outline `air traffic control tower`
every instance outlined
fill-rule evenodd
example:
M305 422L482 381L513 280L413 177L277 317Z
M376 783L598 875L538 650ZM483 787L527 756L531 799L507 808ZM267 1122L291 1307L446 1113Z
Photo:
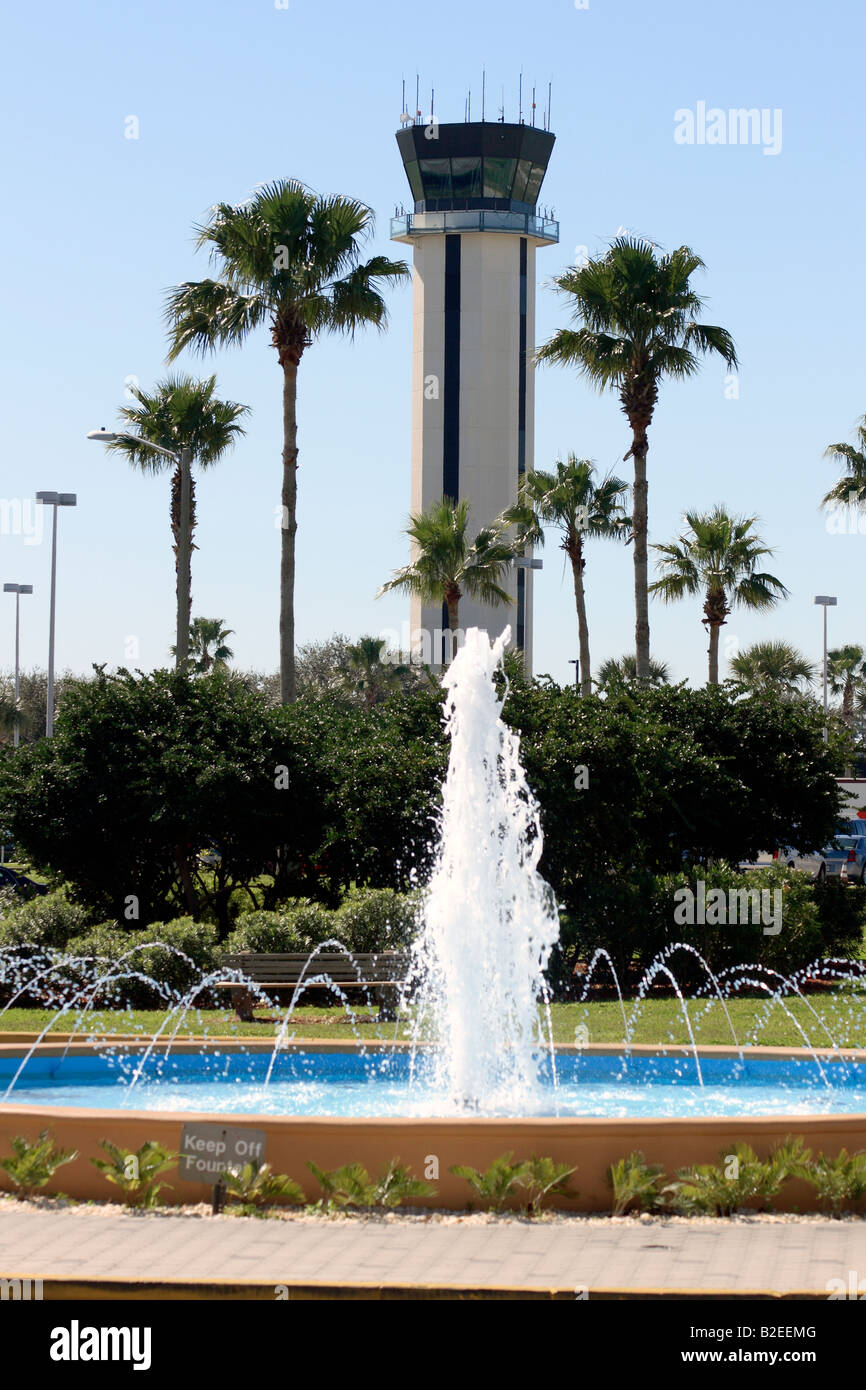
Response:
M411 511L416 514L443 496L469 501L472 534L515 501L520 476L533 466L534 410L533 371L536 249L558 242L558 223L538 214L536 205L555 138L548 130L501 121L445 124L416 120L397 132L397 141L414 202L414 211L392 219L391 238L414 246ZM529 668L532 648L532 569L521 567L511 570L504 584L515 602L497 608L463 596L460 605L460 628L480 626L494 637L510 624L513 644L524 651ZM435 665L448 656L447 614L412 598L410 625L415 646L422 631Z

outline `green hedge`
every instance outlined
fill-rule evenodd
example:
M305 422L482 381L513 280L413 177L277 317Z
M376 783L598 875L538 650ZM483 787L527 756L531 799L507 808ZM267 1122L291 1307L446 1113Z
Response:
M154 923L143 929L122 929L108 922L68 942L69 955L106 957L106 971L126 956L120 969L147 976L165 989L182 995L217 965L217 934L214 926L194 922L188 916L165 923ZM114 981L99 992L95 1002L104 1005L128 1005L138 1008L159 1007L167 996L143 980L131 977ZM67 975L70 980L82 978L80 969L70 966Z
M351 950L361 952L379 951L385 949L404 949L411 943L417 930L418 902L414 895L402 895L390 889L356 889L351 889L335 914L332 934Z
M352 888L338 909L331 910L305 899L298 900L281 911L259 911L242 914L224 946L228 952L254 951L269 952L310 950L328 939L337 940L351 951L364 952L404 948L412 941L416 926L417 904L414 896L400 894L390 889Z
M93 924L93 915L86 908L70 901L64 888L60 888L22 903L19 899L3 909L0 918L0 946L27 945L46 948L64 949L71 937L83 932Z
M657 954L678 941L697 949L714 972L739 964L760 964L787 974L821 957L859 957L862 949L866 890L830 880L814 885L806 875L778 866L743 874L723 864L654 877L649 875L605 879L588 887L579 906L561 917L561 947L550 974L556 987L566 985L577 960L588 960L599 947L609 951L622 981L643 972ZM770 912L781 902L781 930L766 934L763 921L747 921L683 922L674 916L687 905L677 890L689 889L697 897L701 879L707 896L714 888L725 893L726 917L730 917L730 892L770 891ZM687 952L678 952L672 967L679 981L691 988L706 978L698 962ZM606 979L602 969L597 978Z
M323 906L306 899L300 899L278 911L251 911L239 915L234 929L223 944L226 952L297 952L311 950L331 934L334 913Z
M338 940L349 950L366 952L407 946L415 927L416 899L385 889L353 889L338 909L331 910L307 899L292 900L282 911L259 911L243 914L227 940L220 945L216 926L184 917L143 927L121 927L110 921L91 926L86 910L70 903L61 891L22 906L0 922L0 944L64 952L70 957L102 957L106 974L126 955L122 969L127 978L114 979L100 988L93 1002L102 1007L160 1008L171 996L184 995L199 979L217 967L223 951L250 952L311 951L326 939ZM52 987L66 997L72 989L86 987L94 979L93 966L69 962L52 975ZM133 972L151 978L155 984L134 977ZM198 1002L208 1002L204 994Z

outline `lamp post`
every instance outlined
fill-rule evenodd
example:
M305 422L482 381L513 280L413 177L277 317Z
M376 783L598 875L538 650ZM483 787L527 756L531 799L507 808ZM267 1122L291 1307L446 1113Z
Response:
M580 662L579 658L569 659L568 664L572 664L575 665L575 687L578 692L580 691Z
M89 432L87 438L108 444L125 440L134 442L137 447L150 450L171 459L181 469L180 530L177 555L178 573L176 652L176 670L185 671L188 663L191 598L190 593L190 576L191 540L190 530L191 512L191 450L186 446L178 453L130 432L113 432L101 429Z
M16 597L14 691L15 713L13 739L13 746L18 748L20 735L19 706L20 691L19 686L20 664L20 595L33 593L33 586L11 583L4 583L3 592L15 593Z
M828 728L827 724L828 704L828 670L827 647L827 610L829 606L837 606L837 597L824 595L814 596L814 604L823 607L823 700L824 722L824 742L828 742Z
M54 663L55 641L56 579L57 525L58 508L62 506L77 506L76 494L51 491L41 491L36 493L36 501L44 505L50 505L53 509L51 566L49 636L48 676L46 702L46 736L52 736L54 727Z

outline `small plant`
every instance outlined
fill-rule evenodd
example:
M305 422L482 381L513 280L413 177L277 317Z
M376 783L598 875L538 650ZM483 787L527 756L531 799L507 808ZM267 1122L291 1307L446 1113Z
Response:
M473 1191L490 1211L500 1211L518 1183L525 1168L524 1164L513 1165L511 1161L513 1157L513 1150L495 1159L491 1165L483 1172L466 1165L455 1165L450 1168L451 1173L466 1180L470 1185Z
M376 1201L372 1204L391 1208L399 1206L410 1197L436 1196L435 1189L427 1181L413 1177L409 1169L394 1159L385 1174L379 1179L375 1189Z
M240 1167L227 1169L223 1177L228 1199L237 1203L235 1210L245 1215L264 1216L265 1208L279 1201L293 1205L304 1205L305 1197L302 1188L287 1175L274 1173L268 1163L261 1163L257 1160L253 1160Z
M607 1181L613 1196L612 1215L620 1216L630 1209L644 1211L654 1209L662 1204L661 1182L664 1176L664 1166L647 1164L642 1151L634 1151L626 1157L611 1165L607 1172Z
M13 1155L0 1161L0 1166L8 1175L16 1190L16 1195L22 1199L26 1199L49 1182L58 1168L78 1157L77 1151L56 1148L47 1130L41 1132L37 1141L30 1141L18 1135L11 1140Z
M774 1166L780 1185L792 1178L808 1178L811 1165L811 1150L805 1147L802 1138L789 1136L771 1150L770 1159Z
M803 1175L815 1189L819 1204L835 1217L840 1217L844 1209L853 1205L866 1194L866 1153L858 1152L850 1155L844 1147L834 1158L821 1152Z
M528 1198L528 1210L533 1215L537 1215L547 1198L555 1195L575 1198L577 1192L569 1186L568 1179L577 1171L576 1167L569 1167L548 1157L540 1157L533 1154L529 1160L522 1164L517 1180L518 1185L526 1191Z
M399 1163L399 1159L394 1159L380 1179L372 1180L367 1170L360 1164L349 1164L334 1170L323 1170L310 1160L307 1165L323 1191L322 1205L329 1209L350 1207L359 1208L383 1207L394 1208L410 1197L433 1196L436 1191L426 1181L413 1177L409 1169Z
M91 1159L92 1163L105 1177L108 1181L120 1187L124 1194L125 1204L130 1207L153 1208L161 1205L160 1191L171 1185L156 1181L159 1175L174 1165L178 1155L153 1141L146 1141L135 1151L118 1148L109 1141L103 1140L100 1145L109 1155L109 1160Z
M759 1209L777 1194L783 1182L790 1174L783 1165L777 1163L772 1155L767 1161L760 1160L751 1146L741 1142L720 1155L721 1161L718 1165L703 1164L679 1170L676 1181L665 1188L673 1208L685 1214L729 1215L749 1203L757 1203Z

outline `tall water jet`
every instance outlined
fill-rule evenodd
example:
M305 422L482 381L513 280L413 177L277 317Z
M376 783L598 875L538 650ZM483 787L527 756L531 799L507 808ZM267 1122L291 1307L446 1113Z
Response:
M525 1115L545 1106L540 1093L541 1037L538 1006L544 990L544 970L560 932L553 892L536 870L543 846L538 805L529 787L519 757L519 738L504 725L494 681L510 635L508 628L492 645L486 632L472 627L443 679L447 690L445 720L452 744L444 787L439 849L425 904L423 927L416 948L417 1028L433 1041L434 1088L450 1110Z

